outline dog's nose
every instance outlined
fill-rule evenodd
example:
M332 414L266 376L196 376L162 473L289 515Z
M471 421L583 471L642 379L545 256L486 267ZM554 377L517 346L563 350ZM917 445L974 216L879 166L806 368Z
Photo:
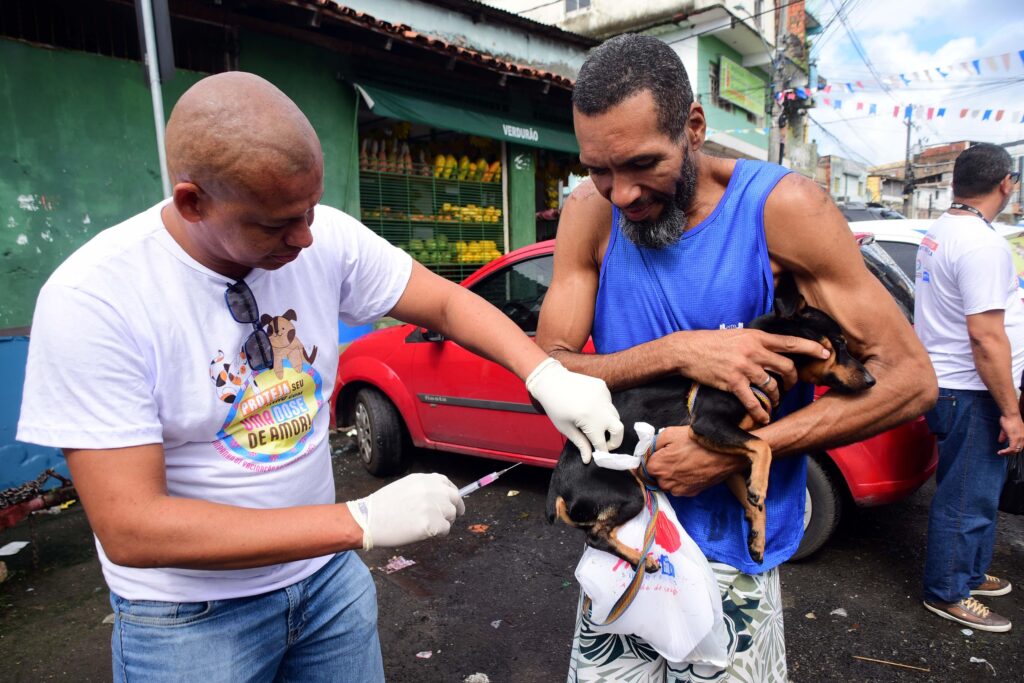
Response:
M869 388L875 385L876 381L872 374L865 369L864 372L864 377L865 387Z

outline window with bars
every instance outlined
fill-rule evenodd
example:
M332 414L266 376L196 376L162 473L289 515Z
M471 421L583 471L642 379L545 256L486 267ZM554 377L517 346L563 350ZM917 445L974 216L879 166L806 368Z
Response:
M565 0L565 9L566 13L589 9L590 5L590 0Z

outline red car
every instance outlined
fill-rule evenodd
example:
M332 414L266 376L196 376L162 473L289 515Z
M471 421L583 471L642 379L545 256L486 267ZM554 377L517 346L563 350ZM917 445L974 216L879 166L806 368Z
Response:
M370 473L381 476L401 471L413 446L549 467L554 467L565 439L532 405L523 382L498 365L477 356L439 334L411 325L399 325L358 338L340 356L334 411L340 424L355 424L360 456ZM805 536L796 558L805 557L819 548L832 534L849 499L859 505L880 505L907 497L932 475L936 465L935 443L921 418L862 442L813 455L809 460ZM531 336L536 332L540 309L552 276L554 240L523 247L482 267L461 284L492 303ZM866 246L865 260L876 274L898 267L880 250ZM591 341L584 350L593 352Z

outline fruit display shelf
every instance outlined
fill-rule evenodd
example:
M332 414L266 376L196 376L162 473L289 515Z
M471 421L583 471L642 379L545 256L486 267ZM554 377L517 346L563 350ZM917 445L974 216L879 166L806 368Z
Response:
M452 179L434 176L371 171L360 171L361 221L390 242L406 250L415 258L437 272L450 279L459 280L480 265L500 256L505 250L501 183Z

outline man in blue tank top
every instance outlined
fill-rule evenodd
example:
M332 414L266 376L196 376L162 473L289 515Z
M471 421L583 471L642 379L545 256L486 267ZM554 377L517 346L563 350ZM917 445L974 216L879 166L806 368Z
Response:
M774 457L767 499L768 530L764 562L756 565L748 555L742 509L722 481L745 466L739 458L708 452L689 439L687 428L668 428L660 438L649 468L670 495L681 522L711 562L722 593L731 660L726 671L666 662L637 638L596 633L582 612L578 617L568 680L786 681L786 669L778 565L790 558L801 540L805 484L805 453L863 439L923 413L934 403L937 387L927 355L884 287L866 270L846 222L829 198L813 181L771 163L710 157L702 152L707 123L700 103L694 102L686 71L673 49L653 37L626 34L596 47L581 69L573 95L575 127L582 161L591 175L567 200L558 229L553 281L545 299L536 341L569 369L603 378L613 392L676 373L735 394L762 425L755 433L772 447ZM780 353L827 354L816 342L770 335L743 326L772 307L775 277L790 271L808 302L830 313L846 331L851 349L878 381L871 391L853 396L826 396L811 405L809 388L793 387L771 423L750 387L761 385L775 403L780 389L766 371L782 376L788 388L796 382L794 365ZM597 354L579 353L592 334Z

